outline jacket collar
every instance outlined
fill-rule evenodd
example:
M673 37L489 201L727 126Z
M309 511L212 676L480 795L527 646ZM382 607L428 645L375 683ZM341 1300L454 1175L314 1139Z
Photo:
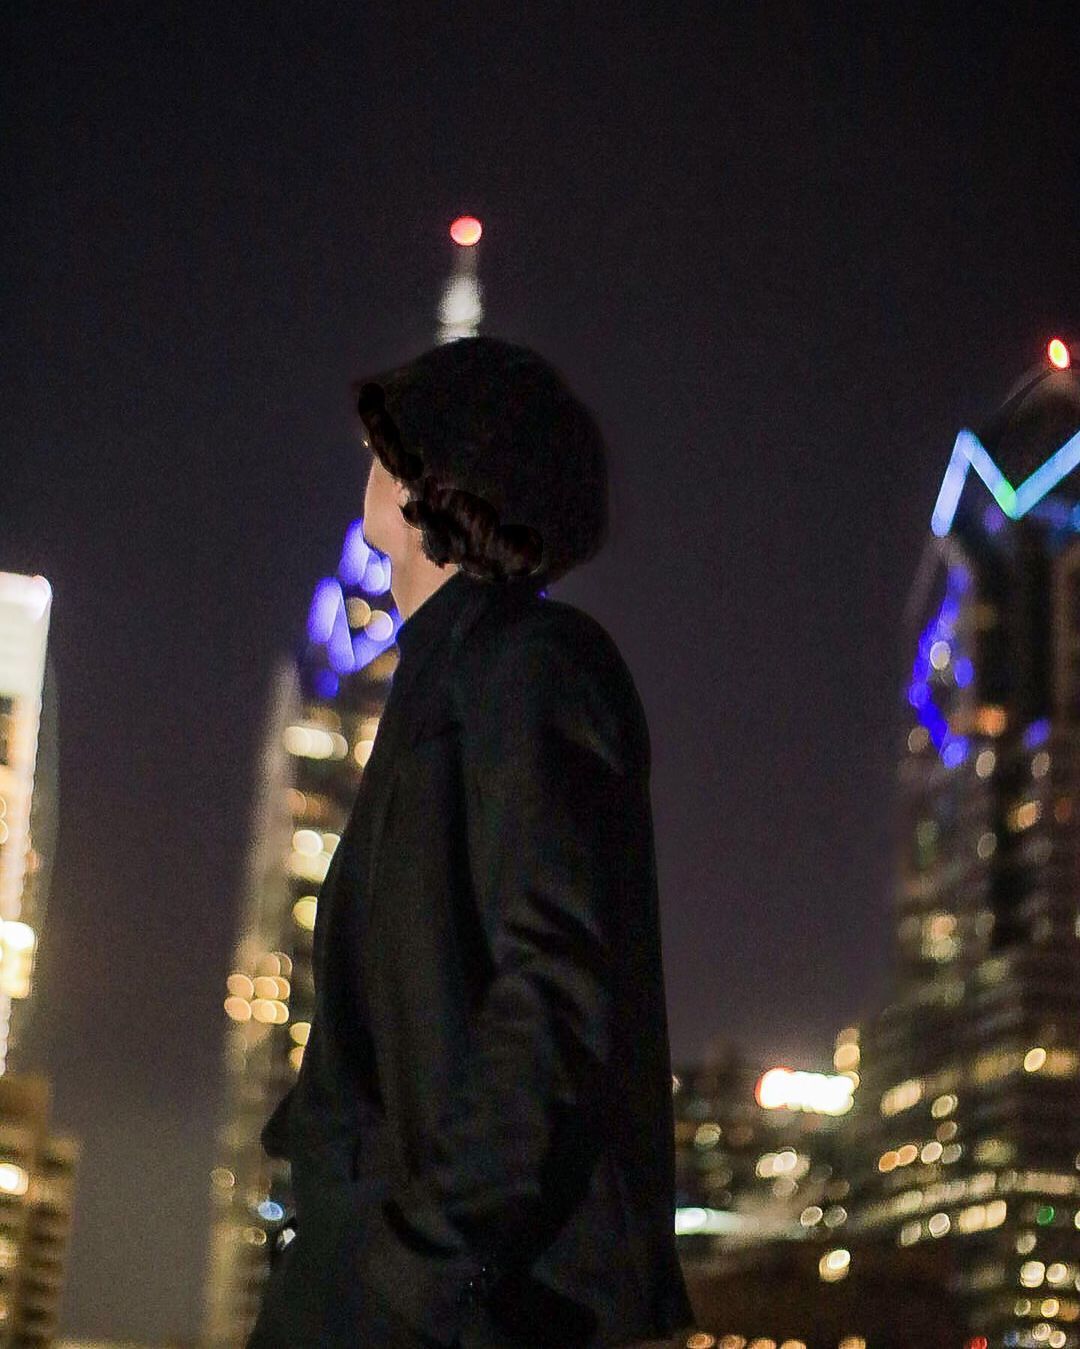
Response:
M399 664L393 677L403 695L438 652L443 668L449 668L469 632L484 614L498 608L509 609L536 597L539 592L525 584L508 585L483 581L459 570L427 598L398 629ZM412 745L430 734L443 710L436 699L419 721L408 739Z
M460 570L454 573L424 600L418 607L399 627L396 638L402 667L416 663L423 652L446 636L458 615L474 602L473 589L481 584Z

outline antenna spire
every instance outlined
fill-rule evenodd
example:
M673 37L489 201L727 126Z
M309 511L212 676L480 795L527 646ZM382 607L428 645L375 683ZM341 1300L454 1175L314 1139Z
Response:
M437 341L441 344L463 337L476 336L483 317L482 293L477 274L478 242L482 233L481 221L472 216L464 215L455 219L450 226L450 235L454 245L453 268L444 288L439 309L439 323Z

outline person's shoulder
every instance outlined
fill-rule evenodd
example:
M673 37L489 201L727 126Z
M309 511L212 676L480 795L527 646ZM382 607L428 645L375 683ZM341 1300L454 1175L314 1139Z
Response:
M496 644L503 656L528 647L545 646L555 650L575 650L585 658L619 664L623 659L612 636L600 621L588 612L564 600L537 597L515 607L506 623L488 633L489 640Z
M633 676L614 637L596 617L566 601L536 597L499 615L495 621L483 624L470 648L465 676L472 720L508 742L536 732L541 726L561 731L570 738L593 745L617 766L629 770L648 766L649 740L645 713Z
M526 682L538 696L554 688L565 695L575 686L598 688L616 698L634 689L632 674L614 638L598 618L564 600L535 598L518 605L495 621L484 626L472 655L474 666L480 666L485 686L501 691L507 685ZM541 681L538 677L546 672L547 678Z

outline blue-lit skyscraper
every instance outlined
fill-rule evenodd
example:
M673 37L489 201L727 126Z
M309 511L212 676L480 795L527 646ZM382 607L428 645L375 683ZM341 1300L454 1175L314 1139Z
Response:
M257 1314L268 1269L267 1236L293 1203L288 1159L266 1157L259 1138L261 1126L295 1081L301 1065L313 1011L312 949L319 891L355 800L397 664L396 634L403 620L392 598L390 560L369 545L359 516L346 524L340 554L316 585L292 655L274 673L264 718L263 753L256 770L248 869L239 908L238 934L222 994L225 1025L225 1091L210 1187L212 1212L202 1339L206 1349L233 1349L245 1341ZM475 258L481 225L470 216L453 222L453 265L440 303L438 342L474 334L482 316Z
M335 570L317 582L294 654L276 670L264 719L263 749L250 821L251 848L235 946L222 997L225 1016L225 1094L211 1186L212 1215L203 1337L208 1349L231 1349L247 1337L257 1313L268 1268L267 1234L293 1204L289 1160L265 1156L259 1137L260 1127L295 1081L304 1055L314 1002L312 951L319 892L358 790L397 662L396 633L402 619L390 596L390 561L367 545L359 518L348 524Z
M866 1238L889 1234L900 1248L938 1242L948 1246L952 1282L966 1309L972 1344L1076 1349L1080 1342L1080 476L1080 384L1059 342L984 425L958 436L932 516L930 535L908 609L909 650L898 780L895 844L895 958L886 1005L860 1032L860 1086L851 1123L862 1165L852 1166L852 1228Z

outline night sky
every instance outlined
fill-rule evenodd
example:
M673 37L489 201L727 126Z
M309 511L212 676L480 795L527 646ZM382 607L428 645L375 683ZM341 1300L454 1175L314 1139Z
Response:
M881 996L890 957L890 822L905 662L899 622L956 429L992 409L1056 332L1077 336L1078 25L1066 6L928 5L889 6L537 5L45 4L3 7L4 345L0 439L0 569L46 574L55 590L50 641L59 695L61 833L38 969L36 1021L21 1064L54 1078L54 1123L84 1140L64 1330L147 1337L196 1333L200 1319L228 972L271 662L298 638L314 583L335 568L345 527L361 512L366 471L348 391L351 379L432 346L454 215L479 215L486 331L537 347L593 407L609 439L615 511L607 551L551 591L599 618L621 647L648 710L673 1057L686 1062L719 1035L766 1064L827 1068L833 1035Z

